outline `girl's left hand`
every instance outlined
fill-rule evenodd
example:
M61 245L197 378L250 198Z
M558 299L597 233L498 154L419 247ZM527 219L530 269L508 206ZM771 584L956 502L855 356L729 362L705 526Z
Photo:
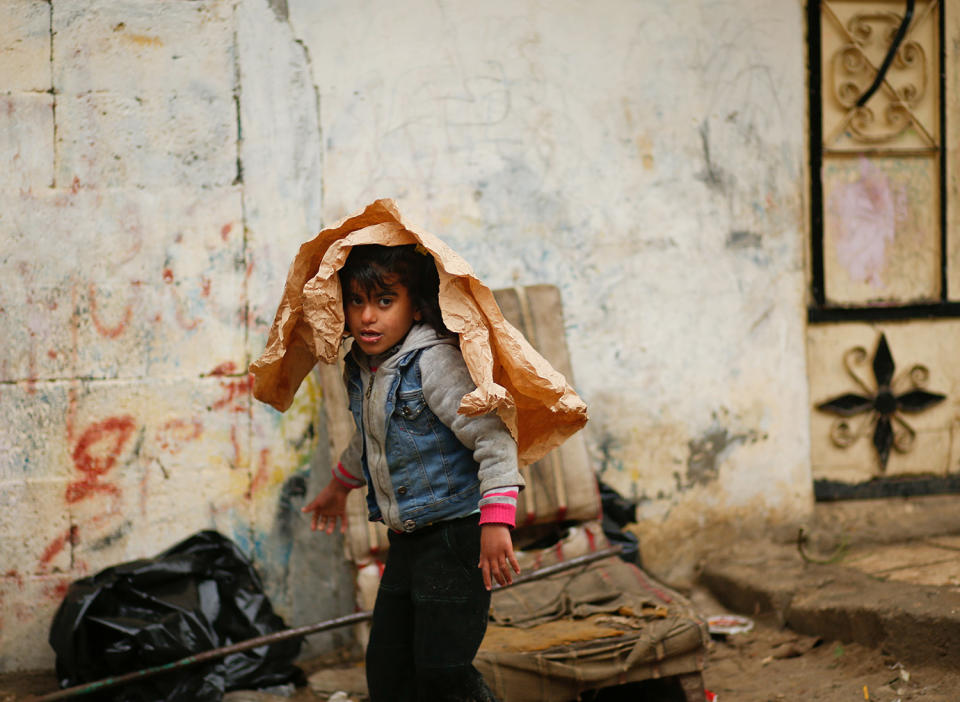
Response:
M508 564L518 576L521 571L519 564L515 556L509 527L503 524L488 523L481 526L481 541L480 560L478 566L482 571L484 585L488 591L492 586L492 577L501 586L512 584L513 577Z

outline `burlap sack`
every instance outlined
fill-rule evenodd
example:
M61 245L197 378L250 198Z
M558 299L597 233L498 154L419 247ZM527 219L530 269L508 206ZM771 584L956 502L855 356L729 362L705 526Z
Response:
M613 557L570 571L493 593L491 612L492 621L474 663L498 697L505 702L573 701L581 698L583 693L635 681L697 673L704 668L709 635L705 623L687 598L657 582L637 567Z
M435 260L440 278L439 300L445 326L459 335L460 347L477 389L463 398L459 411L472 416L496 410L516 440L521 465L538 460L586 424L587 407L564 379L504 317L489 288L479 281L468 264L437 237L404 224L393 200L377 200L364 210L323 231L301 247L292 264L264 353L249 367L254 376L254 397L282 411L289 407L302 380L318 360L328 363L335 362L345 329L338 273L353 246L374 243L386 245L420 244Z

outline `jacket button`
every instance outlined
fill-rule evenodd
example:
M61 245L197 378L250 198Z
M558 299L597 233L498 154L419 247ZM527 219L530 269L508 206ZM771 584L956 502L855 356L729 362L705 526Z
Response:
M407 493L407 489L405 486L401 486L397 489L397 493L400 495L404 495Z
M413 531L416 527L416 523L413 519L408 519L403 522L403 527L404 531L409 532Z

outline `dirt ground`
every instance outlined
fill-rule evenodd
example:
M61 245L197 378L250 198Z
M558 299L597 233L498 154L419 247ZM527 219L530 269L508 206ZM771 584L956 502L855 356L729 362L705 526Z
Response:
M782 701L857 702L864 700L879 702L957 702L960 698L960 663L953 671L926 665L904 667L881 650L799 635L779 626L772 619L756 618L753 630L712 642L704 677L706 688L716 694L719 702L778 702ZM0 675L0 702L18 702L57 689L51 672ZM362 670L341 660L317 660L301 664L308 676L326 670L321 676L338 680L354 702L365 699L354 691L362 684ZM316 692L309 686L295 690L273 690L272 694L248 692L230 693L224 702L318 702L329 698L328 694ZM697 592L694 599L701 611L718 611L708 593ZM663 702L661 697L643 693L636 702Z
M883 702L956 702L960 697L960 665L953 671L931 666L904 666L881 651L856 644L844 644L800 635L776 626L775 622L759 620L752 632L734 635L723 641L714 641L704 676L706 688L717 694L720 702L767 702L792 701L852 702L860 700Z
M960 660L948 668L913 662L906 665L882 649L800 635L784 628L771 616L754 618L754 630L712 641L704 674L705 686L722 702L870 702L960 702ZM924 574L928 569L920 568L921 546L930 547L933 535L960 534L960 495L818 505L819 549L827 555L842 536L872 545L866 552L878 557L885 568L894 562L902 566L897 573ZM323 694L309 686L283 691L230 693L223 702L317 702L328 699L334 690L347 691L352 702L362 702L363 672L359 664L350 664L347 651L331 657L301 662L301 666ZM57 690L53 671L32 673L0 674L0 702L17 702ZM727 612L706 589L699 588L688 594L699 612L705 616ZM960 581L960 574L951 571L940 573L941 579L928 582L914 578L915 582L930 586L953 587ZM960 545L940 542L932 544L951 549L949 560L934 554L939 570L957 562L954 553ZM632 702L666 702L662 696L644 694L625 697ZM877 552L876 544L890 544L912 556L906 559L887 551ZM762 559L771 575L782 570L782 562L771 557ZM924 642L898 641L899 650L912 649ZM856 549L851 546L850 563L856 562ZM917 597L908 588L902 596ZM908 539L906 546L896 546Z
M754 630L712 641L704 677L706 688L718 695L719 702L786 702L815 700L819 702L851 702L867 700L877 702L957 702L960 698L960 661L952 671L931 665L903 665L880 649L805 636L780 626L772 614L753 618ZM723 613L723 609L706 590L698 589L690 595L692 600L701 613Z

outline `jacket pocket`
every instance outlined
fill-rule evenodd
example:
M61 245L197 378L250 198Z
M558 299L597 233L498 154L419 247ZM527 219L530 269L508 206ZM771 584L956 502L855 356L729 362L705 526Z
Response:
M407 392L402 392L398 394L393 414L395 421L400 430L412 434L425 435L432 434L436 428L435 423L439 421L429 409L421 390Z

